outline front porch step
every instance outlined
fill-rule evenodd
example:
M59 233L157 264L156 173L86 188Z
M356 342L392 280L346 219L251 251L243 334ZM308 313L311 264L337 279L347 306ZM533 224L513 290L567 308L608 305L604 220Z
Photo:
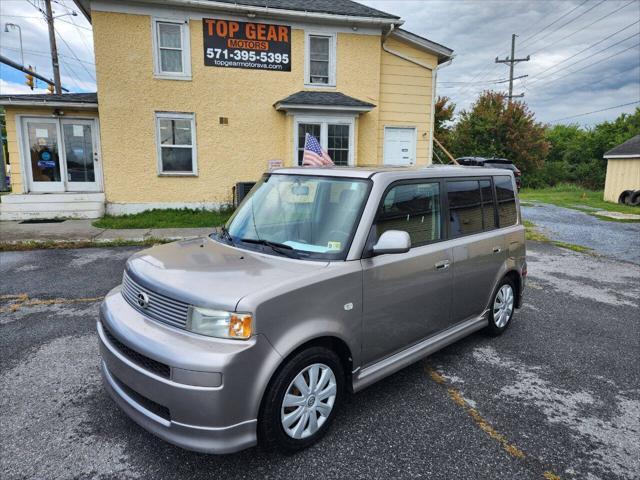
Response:
M0 220L18 220L64 218L83 218L87 219L103 217L105 210L105 193L62 193L42 194L32 193L30 194L10 194L0 196Z

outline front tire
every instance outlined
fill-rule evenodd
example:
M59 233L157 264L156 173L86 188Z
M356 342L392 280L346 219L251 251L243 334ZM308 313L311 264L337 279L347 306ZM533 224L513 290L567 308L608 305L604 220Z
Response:
M263 399L258 426L258 433L260 444L268 449L274 449L289 453L294 453L308 447L322 438L328 429L342 400L344 385L344 371L339 357L332 351L323 347L312 347L296 354L278 371L270 383Z
M487 330L492 336L496 336L500 335L507 329L511 322L515 309L515 301L516 289L513 281L509 278L505 276L499 284L492 298L488 315L489 319Z

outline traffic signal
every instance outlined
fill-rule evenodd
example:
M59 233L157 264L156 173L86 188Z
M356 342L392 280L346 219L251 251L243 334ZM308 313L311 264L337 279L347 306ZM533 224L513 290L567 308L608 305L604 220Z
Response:
M34 79L33 75L29 74L25 74L25 78L26 84L32 91L34 88ZM29 66L29 70L33 69L32 68L30 64Z
M54 85L50 84L49 84L47 88L49 94L53 94L54 92Z

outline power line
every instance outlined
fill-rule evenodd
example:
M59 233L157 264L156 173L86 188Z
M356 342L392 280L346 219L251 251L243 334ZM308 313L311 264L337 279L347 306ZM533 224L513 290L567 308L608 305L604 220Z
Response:
M638 0L632 0L620 7L590 23L559 39L554 41L550 44L544 47L540 48L529 54L534 55L539 52L555 46L559 43L586 29L590 27L608 17L614 14L628 6L636 2Z
M640 100L631 102L602 109L584 113L574 115L553 120L547 123L553 123L573 118L575 118L601 112L615 109L623 107L640 103Z
M58 37L63 43L69 51L73 57L77 60L79 60L79 59L67 42L64 39L58 31L55 32ZM96 81L96 79L94 75L81 63L79 63L79 64L91 78L95 81Z
M560 30L571 23L572 23L586 14L605 2L607 0L601 0L600 2L589 8L572 19L558 27L550 33L548 34L552 34ZM537 43L540 39L534 41L531 45ZM524 45L525 41L523 41Z
M96 63L85 60L76 59L68 55L64 54L59 54L60 57L65 58L71 61L75 61L89 65L94 66ZM33 55L46 57L50 57L50 54L45 52L32 50L28 49L23 49L23 52ZM19 52L20 50L19 48L3 46L0 47L0 50L4 49Z
M532 38L536 37L538 35L548 28L572 13L576 10L583 6L583 5L589 1L590 0L584 0L584 1L569 11L559 17L554 21L544 27L533 34L523 39L522 41L523 45L525 43Z
M587 65L577 70L572 71L562 76L558 77L554 79L547 80L543 79L542 82L548 84L567 77L568 76L579 72L598 64L615 57L632 49L640 46L640 42L625 49L608 56L600 60Z
M534 77L538 77L532 83L542 80L568 68L595 56L636 36L640 35L640 33L635 33L592 54L591 57L586 57L570 64L547 75L539 77L544 73L573 58L585 52L595 46L601 43L636 24L640 23L640 20L639 20L593 44L580 51L573 55L562 60L540 72L534 75Z

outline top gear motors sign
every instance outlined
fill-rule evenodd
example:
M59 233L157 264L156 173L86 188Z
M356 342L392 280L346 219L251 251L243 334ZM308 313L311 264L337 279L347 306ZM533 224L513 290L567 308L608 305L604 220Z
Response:
M217 19L203 19L204 49L204 64L207 66L285 71L291 71L291 26L258 23L233 21Z

